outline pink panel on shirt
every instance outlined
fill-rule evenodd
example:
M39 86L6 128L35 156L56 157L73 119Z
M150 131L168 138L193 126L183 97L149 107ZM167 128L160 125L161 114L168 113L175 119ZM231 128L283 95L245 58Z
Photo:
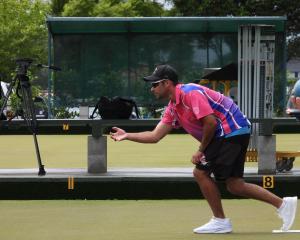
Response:
M200 141L202 138L202 123L198 120L208 115L213 114L213 111L210 106L208 102L206 97L200 92L196 91L192 91L187 94L181 93L179 88L175 89L180 96L180 98L177 104L170 102L169 103L166 109L163 117L161 121L165 124L171 125L176 128L182 127L189 133ZM173 110L176 109L176 111Z

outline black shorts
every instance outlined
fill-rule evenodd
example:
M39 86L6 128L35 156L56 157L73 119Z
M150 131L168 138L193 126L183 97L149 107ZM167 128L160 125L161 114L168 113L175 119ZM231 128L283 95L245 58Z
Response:
M243 177L244 171L244 167L245 159L250 137L250 134L246 134L242 135L233 136L228 138L220 137L222 138L214 138L207 147L204 152L206 159L207 164L197 164L196 167L198 169L208 171L209 173L213 173L216 180L221 181L228 179L230 177Z

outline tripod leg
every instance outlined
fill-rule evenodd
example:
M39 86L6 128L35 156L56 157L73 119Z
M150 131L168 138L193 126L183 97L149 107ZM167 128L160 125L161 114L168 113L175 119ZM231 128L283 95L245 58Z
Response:
M30 86L30 83L25 81L21 83L22 101L24 113L24 117L27 122L28 126L31 128L34 140L35 147L38 164L39 168L39 173L37 175L42 176L46 174L46 172L42 163L37 138L37 123L35 113Z
M46 173L45 168L44 170L44 165L42 164L42 160L41 160L39 148L37 138L36 133L33 133L34 142L35 146L37 159L39 167L39 171L38 175L41 176L45 175Z

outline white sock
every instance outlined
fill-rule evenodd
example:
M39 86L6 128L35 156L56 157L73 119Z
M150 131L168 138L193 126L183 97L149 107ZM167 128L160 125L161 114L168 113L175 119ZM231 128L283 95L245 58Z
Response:
M214 217L214 219L218 221L223 222L227 220L227 218L220 218Z
M277 210L280 211L285 207L285 203L286 204L284 200L283 201L281 205Z

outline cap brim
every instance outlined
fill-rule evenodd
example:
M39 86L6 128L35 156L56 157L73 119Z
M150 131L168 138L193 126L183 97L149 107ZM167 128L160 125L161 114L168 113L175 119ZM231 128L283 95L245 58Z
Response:
M147 76L143 78L143 80L149 82L153 82L161 80L160 78L156 76L150 75L151 76Z

